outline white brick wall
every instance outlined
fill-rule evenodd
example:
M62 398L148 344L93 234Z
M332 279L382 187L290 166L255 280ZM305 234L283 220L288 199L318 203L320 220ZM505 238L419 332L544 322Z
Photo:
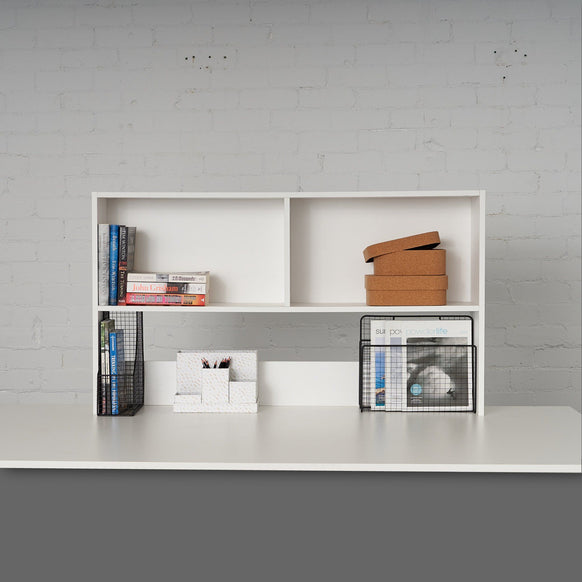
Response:
M580 405L580 0L413 0L291 1L55 0L1 0L0 19L0 401L48 402L88 401L90 390L90 337L89 238L90 192L94 190L306 190L482 188L488 190L487 403ZM182 345L253 346L268 358L355 358L357 335L357 316L286 317L201 314L198 328L187 315L154 316L158 329L145 332L149 355L171 358Z

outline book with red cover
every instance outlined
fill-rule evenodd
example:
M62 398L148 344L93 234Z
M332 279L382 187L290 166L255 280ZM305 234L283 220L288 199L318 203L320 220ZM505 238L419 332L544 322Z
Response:
M206 296L202 294L195 295L183 294L156 294L134 293L126 293L126 305L180 305L201 306L205 305Z
M207 285L204 283L165 283L128 281L126 291L134 293L176 294L197 295L207 295Z

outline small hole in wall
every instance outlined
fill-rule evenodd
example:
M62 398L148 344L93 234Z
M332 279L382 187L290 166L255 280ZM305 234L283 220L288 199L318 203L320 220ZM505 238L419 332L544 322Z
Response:
M516 49L513 51L516 53L519 51Z
M492 52L495 54L498 52L495 50Z
M502 79L505 80L506 78L506 76L503 76Z
M527 54L522 55L525 57L527 57Z

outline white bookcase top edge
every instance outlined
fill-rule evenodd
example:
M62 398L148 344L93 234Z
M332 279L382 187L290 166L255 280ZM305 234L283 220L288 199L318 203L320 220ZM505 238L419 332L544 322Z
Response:
M234 199L278 199L333 198L386 198L413 197L417 198L428 197L456 197L477 198L484 195L484 191L476 190L467 190L455 191L368 191L346 192L92 192L93 198L98 199L119 198L123 199L130 198L143 199L147 198L156 199L217 199L221 198Z

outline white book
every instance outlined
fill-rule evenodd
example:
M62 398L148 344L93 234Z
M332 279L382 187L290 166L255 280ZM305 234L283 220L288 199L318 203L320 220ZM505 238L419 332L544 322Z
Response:
M385 383L386 379L386 357L385 348L379 346L385 345L386 323L384 319L372 319L370 323L370 337L371 341L370 356L370 380L372 389L371 394L371 410L384 410L386 399L386 387Z
M473 397L473 375L472 320L424 319L413 319L409 320L394 320L386 322L386 335L389 339L390 345L387 366L390 372L388 381L394 398L387 403L386 410L423 411L472 411L474 406Z
M199 272L169 273L154 272L146 273L129 272L127 278L127 282L137 282L178 283L182 282L187 283L192 283L207 284L209 280L209 271L201 271Z
M109 305L109 276L110 272L109 257L110 235L109 230L109 224L98 224L98 305Z

